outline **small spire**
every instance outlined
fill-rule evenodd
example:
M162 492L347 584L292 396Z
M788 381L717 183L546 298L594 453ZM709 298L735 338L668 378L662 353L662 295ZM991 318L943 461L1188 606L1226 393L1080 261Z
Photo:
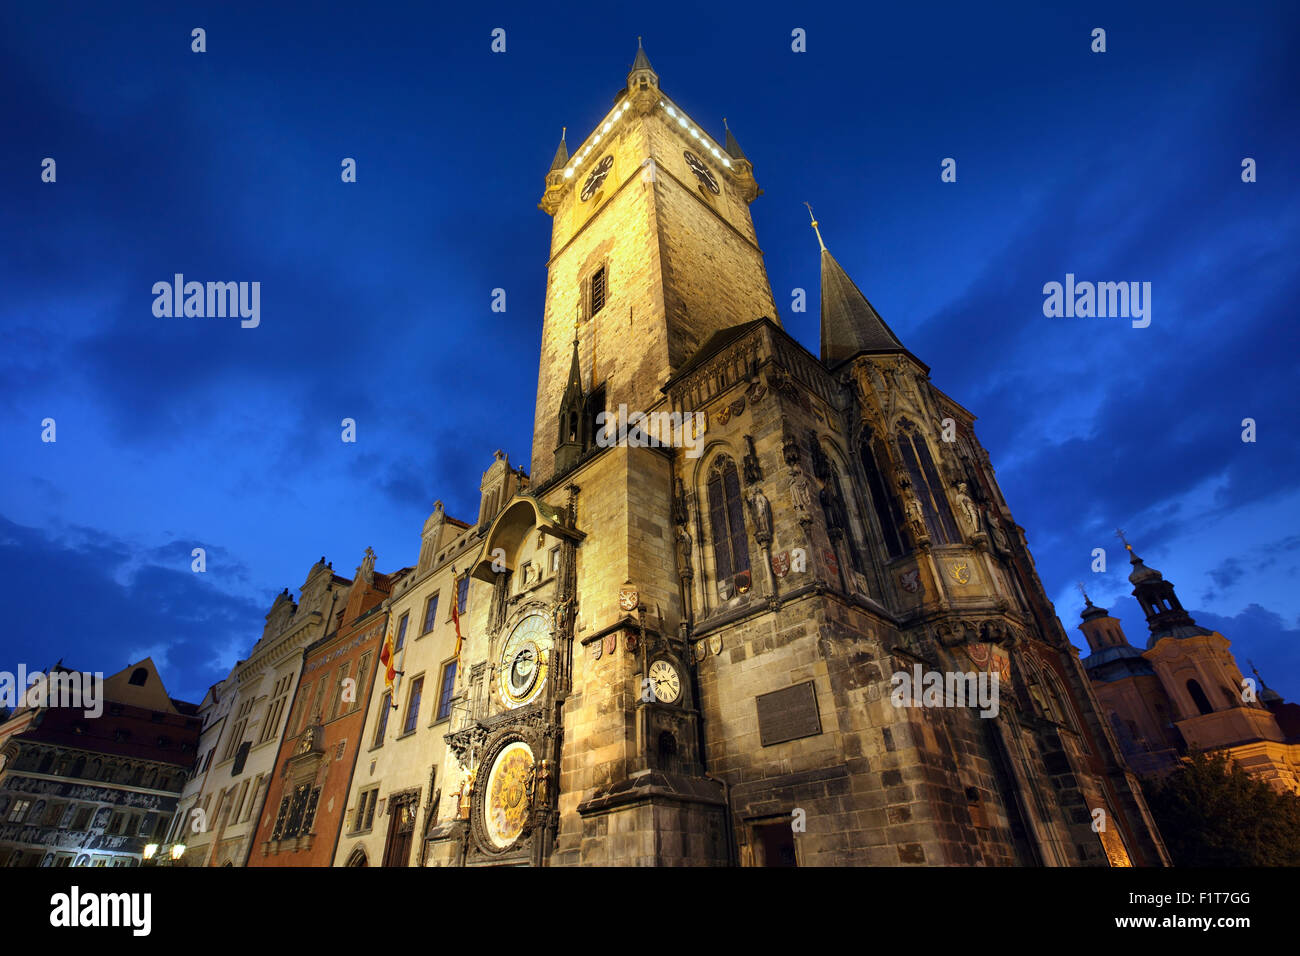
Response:
M730 155L734 159L747 161L747 158L727 124L727 119L723 117L724 128L726 133L725 138L725 148Z
M653 73L653 69L650 64L642 46L642 38L638 35L638 49L633 63L630 72L635 72L639 70L645 70Z
M562 133L561 140L558 146L549 171L554 172L562 170L568 162L569 156L567 149L566 141L567 127L562 127Z
M812 227L816 233L820 248L823 252L827 251L826 247L819 231L818 224L813 213L810 203L804 201L804 205L808 208Z

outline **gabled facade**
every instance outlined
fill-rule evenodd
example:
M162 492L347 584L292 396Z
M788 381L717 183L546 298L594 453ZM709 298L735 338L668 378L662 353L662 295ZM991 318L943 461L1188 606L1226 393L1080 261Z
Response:
M0 728L0 866L136 866L142 862L146 845L160 842L171 827L179 796L194 760L201 725L196 705L172 699L166 691L151 659L147 658L102 681L102 713L93 717L77 706L20 706ZM59 665L47 673L73 674Z
M276 598L266 618L263 635L227 679L230 705L210 768L204 760L206 777L195 803L204 809L204 831L190 833L184 858L186 866L244 866L250 856L291 702L303 662L303 650L323 637L330 622L347 601L351 582L335 573L323 558L311 568L296 603L286 590Z

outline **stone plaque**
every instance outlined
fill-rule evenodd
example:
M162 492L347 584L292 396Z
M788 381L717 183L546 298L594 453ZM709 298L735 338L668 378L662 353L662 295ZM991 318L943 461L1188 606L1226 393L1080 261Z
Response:
M756 701L761 743L762 747L822 733L814 681L807 681L785 689L757 696Z

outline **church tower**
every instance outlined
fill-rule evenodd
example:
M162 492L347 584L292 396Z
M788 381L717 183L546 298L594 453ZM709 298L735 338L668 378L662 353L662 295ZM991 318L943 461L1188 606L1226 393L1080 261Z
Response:
M759 194L751 163L728 127L720 144L666 94L642 47L607 116L573 152L560 140L540 205L553 221L530 482L482 516L466 584L475 594L456 685L444 792L456 794L454 818L439 825L429 859L451 864L620 865L1161 865L1168 861L1131 771L1123 761L973 430L974 416L942 392L821 241L821 356L813 355L781 328L748 207ZM598 414L629 412L626 432L597 429Z

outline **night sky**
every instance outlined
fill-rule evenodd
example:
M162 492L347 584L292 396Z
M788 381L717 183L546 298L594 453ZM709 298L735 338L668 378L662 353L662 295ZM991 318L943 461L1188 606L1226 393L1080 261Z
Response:
M1296 3L1177 3L1010 4L879 4L821 13L799 4L580 5L311 4L293 15L258 4L5 4L0 20L0 566L8 612L0 669L53 664L112 672L151 654L172 696L198 701L256 641L275 593L297 588L322 553L348 576L371 545L384 572L416 562L421 526L437 498L464 521L477 517L479 480L497 448L528 467L550 226L537 204L562 125L576 147L614 102L641 36L665 92L718 139L726 115L765 192L751 207L783 324L815 353L819 252L802 202L812 202L829 248L943 390L970 410L1060 618L1078 645L1079 579L1141 648L1148 636L1113 529L1121 525L1147 563L1165 573L1199 623L1219 630L1288 699L1300 698L1300 428L1297 410L1300 16ZM261 282L261 325L244 329L237 318L155 318L152 287L179 272L194 280ZM1043 285L1077 279L1152 283L1152 322L1043 316ZM340 182L342 158L357 159L357 183ZM1107 548L1109 572L1089 570L1095 547ZM207 573L190 571L193 547L207 549ZM808 289L809 311L791 312L793 289ZM192 28L206 29L207 53L191 53ZM957 159L957 182L940 182L943 158ZM357 443L341 442L341 419L356 419ZM1256 159L1258 182L1242 183L1242 158ZM1106 29L1107 52L1091 53L1093 27ZM492 312L492 289L507 290L507 312ZM41 182L43 158L56 159L56 183ZM41 442L44 418L56 419L57 442ZM495 27L506 29L506 53L490 51ZM793 29L806 30L807 53L791 51ZM1240 440L1245 417L1257 421L1257 442Z

